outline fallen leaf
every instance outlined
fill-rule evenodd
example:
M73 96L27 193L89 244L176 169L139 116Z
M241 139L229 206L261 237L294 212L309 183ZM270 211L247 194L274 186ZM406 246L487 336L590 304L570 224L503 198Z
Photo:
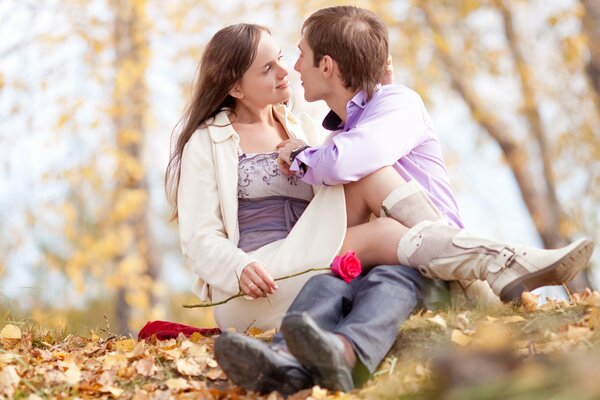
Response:
M205 374L206 377L211 380L226 380L227 378L225 374L221 369L217 368L213 368L208 370Z
M65 377L65 382L72 386L78 384L81 380L81 370L72 357L66 360L59 363L59 366L65 369L64 373Z
M22 333L19 327L16 326L11 324L6 324L0 333L0 339L19 340L22 338Z
M133 363L133 367L134 367L137 373L143 376L153 376L156 371L156 366L153 359L149 358L142 358L144 359L137 360Z
M181 358L176 361L176 367L179 373L183 375L193 376L197 376L202 375L203 371L202 366L197 363L194 358Z
M456 329L455 328L452 332L451 337L451 341L461 346L465 346L469 344L472 340L472 338L471 337L464 334L460 331Z
M486 351L495 352L512 349L514 342L514 337L511 330L504 323L499 322L482 323L477 329L473 337L477 342L479 348Z
M532 293L530 292L523 292L521 296L521 299L523 307L526 311L531 312L535 311L537 310L538 302L540 296Z
M250 327L247 331L246 333L250 336L256 337L257 336L261 335L264 331L258 328L254 327Z
M581 327L569 325L567 331L567 338L569 341L576 342L586 341L590 339L593 335L593 331L587 327Z
M319 400L323 400L327 398L328 393L327 389L321 388L321 387L317 385L318 386L313 386L312 389L309 399Z
M17 372L17 366L9 365L4 367L0 371L0 395L6 396L6 398L12 398L16 388L18 385L21 379Z
M136 342L134 339L126 339L115 342L116 349L119 351L125 352L129 352L133 350L135 346Z
M179 391L185 390L189 388L189 385L185 379L181 378L171 378L173 379L169 379L164 382L165 384L170 390Z
M445 328L447 328L447 324L443 317L442 317L438 314L431 318L427 318L428 321L432 322L441 326Z

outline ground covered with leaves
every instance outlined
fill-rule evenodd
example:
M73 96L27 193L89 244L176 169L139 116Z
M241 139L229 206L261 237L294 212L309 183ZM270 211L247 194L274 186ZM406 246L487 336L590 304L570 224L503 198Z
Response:
M492 309L449 309L434 313L430 311L414 315L403 326L394 347L373 378L362 387L348 394L335 393L316 387L291 396L297 399L357 398L458 399L560 399L565 398L600 399L600 381L597 377L600 353L600 292L587 292L572 297L570 302L549 302L542 306L536 306L536 299L526 293L522 306L508 305ZM196 335L163 341L143 341L112 335L108 332L90 332L89 337L50 334L37 327L33 329L14 321L4 325L0 335L0 398L33 399L46 398L201 399L281 398L277 392L262 396L244 391L231 383L215 362L213 352L214 338ZM267 341L272 333L253 330L250 334Z

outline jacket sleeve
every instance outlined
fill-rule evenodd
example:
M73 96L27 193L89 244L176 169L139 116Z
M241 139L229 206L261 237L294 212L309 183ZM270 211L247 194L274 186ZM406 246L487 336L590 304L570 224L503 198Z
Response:
M356 126L347 131L333 133L322 146L310 148L299 154L292 166L292 170L299 170L299 163L305 164L307 168L301 180L314 185L337 185L357 181L383 167L390 166L417 146L431 126L423 104L420 98L415 92L405 89L390 92L373 99L363 111L366 115Z
M221 210L215 164L213 157L212 144L207 131L201 130L194 133L184 148L181 163L181 173L178 191L178 214L180 238L183 254L187 262L200 279L226 293L235 294L239 291L238 279L244 267L250 263L256 260L235 245L226 232Z

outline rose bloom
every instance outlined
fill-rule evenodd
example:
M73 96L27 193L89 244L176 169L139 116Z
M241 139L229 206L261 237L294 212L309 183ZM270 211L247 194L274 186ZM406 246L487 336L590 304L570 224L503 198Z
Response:
M343 256L335 256L331 264L331 270L333 274L337 275L342 278L345 282L349 283L355 278L359 276L362 272L362 268L361 263L354 251L349 250Z

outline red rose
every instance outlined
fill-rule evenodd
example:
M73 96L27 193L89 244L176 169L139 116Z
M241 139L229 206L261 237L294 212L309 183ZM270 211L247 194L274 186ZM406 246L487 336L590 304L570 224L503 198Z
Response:
M341 278L348 283L358 276L362 273L362 268L361 263L354 251L348 251L343 255L334 257L331 266L331 270L333 274L337 275Z

